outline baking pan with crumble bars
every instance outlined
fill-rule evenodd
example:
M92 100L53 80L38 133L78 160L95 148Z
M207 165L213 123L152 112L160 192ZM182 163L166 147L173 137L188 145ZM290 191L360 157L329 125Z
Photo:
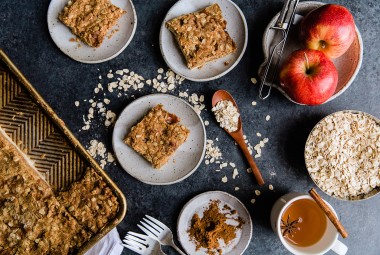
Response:
M66 126L64 122L59 118L23 75L11 61L2 49L0 49L0 126L17 146L34 162L34 166L38 171L50 185L55 193L58 191L66 189L75 181L80 179L88 166L93 168L96 173L100 175L117 198L119 205L119 209L115 217L108 222L97 234L95 234L78 250L78 254L83 254L88 250L99 240L120 223L126 214L127 205L125 197L121 191L92 157L88 153Z

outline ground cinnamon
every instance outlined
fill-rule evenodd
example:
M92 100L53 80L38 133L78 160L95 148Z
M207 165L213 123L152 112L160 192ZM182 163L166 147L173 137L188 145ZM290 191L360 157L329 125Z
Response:
M236 232L245 222L239 217L234 216L237 212L225 205L221 211L219 208L220 200L212 200L210 203L208 208L203 212L203 216L201 219L196 212L192 217L190 229L188 231L191 239L195 241L196 247L196 251L203 247L207 250L207 254L211 255L218 254L222 254L222 252L219 241L222 239L227 246L236 236ZM228 220L232 220L236 221L237 225L231 225L226 222Z

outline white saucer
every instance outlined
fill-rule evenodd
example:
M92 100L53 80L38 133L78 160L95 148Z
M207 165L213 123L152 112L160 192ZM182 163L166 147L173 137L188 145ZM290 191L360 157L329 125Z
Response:
M160 35L159 39L161 52L166 63L172 70L189 80L196 81L207 81L219 78L226 74L230 71L238 64L244 53L247 45L248 35L247 24L244 15L238 6L230 0L178 0L168 12L161 26ZM191 70L186 66L185 60L179 47L172 33L165 27L165 23L170 20L181 15L194 12L204 8L214 3L219 4L224 18L227 22L227 30L229 34L236 43L237 49L235 53L229 55L206 64L200 69L196 68ZM223 64L226 62L230 63L227 65Z
M181 99L171 95L163 94L152 94L137 99L131 103L123 110L115 124L112 138L113 148L117 158L124 170L137 179L147 184L160 185L165 185L179 182L190 176L198 167L202 161L205 152L206 136L205 128L201 118L188 103ZM146 114L149 110L158 104L162 104L165 110L176 115L180 118L180 123L184 125L190 130L190 134L186 142L182 144L163 167L159 169L154 169L151 164L131 148L123 142L123 140L132 127L140 121Z
M235 197L225 192L219 191L209 191L196 196L185 205L181 211L177 223L177 232L180 243L187 254L198 255L207 255L206 249L202 248L197 251L194 241L190 240L188 232L191 225L191 219L196 212L201 217L203 217L203 213L207 208L211 200L217 200L221 201L219 208L222 209L226 205L232 209L237 211L237 216L241 217L244 223L241 229L236 232L236 237L229 245L220 247L223 255L234 255L243 254L250 242L252 235L252 223L250 215L243 203Z
M133 4L131 0L111 0L112 3L118 7L126 11L126 13L118 20L117 24L111 29L118 29L118 31L113 34L111 38L106 37L100 47L96 48L91 47L82 42L71 42L70 39L77 37L71 33L71 30L58 20L58 16L69 0L51 0L48 10L47 19L49 32L53 40L60 50L74 60L85 63L98 63L107 61L117 56L128 46L134 35L137 24L137 16Z

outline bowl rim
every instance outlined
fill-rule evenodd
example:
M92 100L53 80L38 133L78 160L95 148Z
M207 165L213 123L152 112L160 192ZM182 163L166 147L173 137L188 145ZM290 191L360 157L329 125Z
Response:
M320 126L321 122L322 122L326 119L340 113L359 114L364 115L372 119L380 126L380 119L372 115L362 111L356 110L340 110L342 111L337 111L327 115L319 121L318 122L313 128L310 132L306 141L304 149L304 158L306 169L310 177L316 186L324 193L330 197L343 201L355 202L362 201L370 199L374 197L380 193L380 186L376 187L370 191L377 190L377 192L371 195L372 196L365 196L369 193L362 195L358 196L357 195L358 199L346 199L335 196L329 194L317 184L315 180L311 175L308 165L306 161L306 148L308 144L311 139L311 134ZM359 196L364 196L364 197L359 198L361 197Z
M339 96L344 93L353 82L357 75L361 67L363 60L363 42L361 34L358 28L355 23L356 36L359 46L359 55L358 62L353 73L350 78L347 82L339 91L335 93L328 99L320 105L326 104ZM262 80L262 76L261 74L263 69L265 68L269 58L269 45L266 43L269 31L272 26L277 20L281 12L278 12L269 22L267 26L264 31L262 39L262 48L264 56L264 61L260 66L258 70L258 75ZM299 103L292 100L282 88L277 83L274 83L265 85L275 88L282 94L290 101L298 105L308 106L309 105ZM305 1L298 4L297 8L304 7L310 5L314 5L319 7L328 4L323 2L313 1Z

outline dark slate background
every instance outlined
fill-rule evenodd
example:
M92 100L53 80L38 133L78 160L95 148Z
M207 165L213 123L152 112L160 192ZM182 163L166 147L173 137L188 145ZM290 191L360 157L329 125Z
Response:
M250 81L250 77L257 77L257 70L263 59L261 40L265 27L270 20L282 7L282 1L274 0L236 0L237 5L241 8L247 20L249 32L248 47L240 63L229 73L223 77L214 81L201 83L186 81L178 88L205 95L208 110L210 109L211 95L218 89L228 89L236 99L242 113L245 132L252 144L257 144L256 132L260 132L270 140L263 150L263 156L256 160L266 182L274 186L275 191L269 191L268 187L259 188L250 176L244 170L247 166L238 148L232 146L232 141L223 130L218 127L209 111L202 113L202 118L210 121L207 131L208 138L214 139L219 136L217 144L222 150L225 160L237 162L240 172L238 179L232 180L232 172L214 172L215 166L207 166L203 163L195 173L182 182L167 186L153 186L141 183L130 176L118 165L107 166L106 171L122 190L127 198L128 210L126 217L118 227L121 237L129 230L138 231L136 224L146 214L156 217L175 230L178 215L183 205L190 199L196 195L209 190L220 190L228 192L239 198L246 205L253 219L253 238L245 254L288 254L270 228L269 216L272 205L281 195L291 191L306 192L314 185L306 170L303 159L303 149L308 134L314 125L323 117L338 110L349 109L361 110L380 118L379 86L380 20L379 22L380 4L377 0L349 1L334 1L348 7L352 12L364 41L364 57L361 69L352 86L338 98L322 106L310 107L294 105L275 90L267 101L260 101L258 97L258 85L253 85ZM138 19L138 24L136 33L130 45L116 58L104 63L91 65L79 63L69 58L58 49L50 37L46 20L49 0L32 1L26 0L0 0L0 45L19 68L82 143L87 146L91 139L98 139L106 143L108 150L112 150L111 143L112 128L106 128L102 125L103 121L97 120L91 132L79 131L83 124L82 115L87 113L88 107L81 100L95 96L93 90L97 84L99 74L104 76L110 69L114 70L128 68L146 77L154 77L157 69L166 66L159 49L158 38L160 25L166 13L175 2L174 0L147 1L134 1ZM349 248L348 254L380 254L380 231L379 208L380 196L365 201L355 202L345 202L322 195L337 211L350 235L344 242ZM132 100L131 95L119 98L114 94L109 108L118 114ZM132 92L137 97L154 92L149 87L140 92ZM256 188L262 191L255 204L250 203ZM229 181L225 184L220 181L224 173L228 173ZM268 113L272 119L267 123L264 118ZM73 106L76 100L81 101L80 107ZM252 100L259 102L257 106L251 107ZM174 250L165 248L169 254L175 254ZM124 250L123 254L134 254L128 250ZM269 172L276 172L277 176L271 176ZM235 186L240 186L239 192L234 190ZM178 95L178 89L173 94Z

